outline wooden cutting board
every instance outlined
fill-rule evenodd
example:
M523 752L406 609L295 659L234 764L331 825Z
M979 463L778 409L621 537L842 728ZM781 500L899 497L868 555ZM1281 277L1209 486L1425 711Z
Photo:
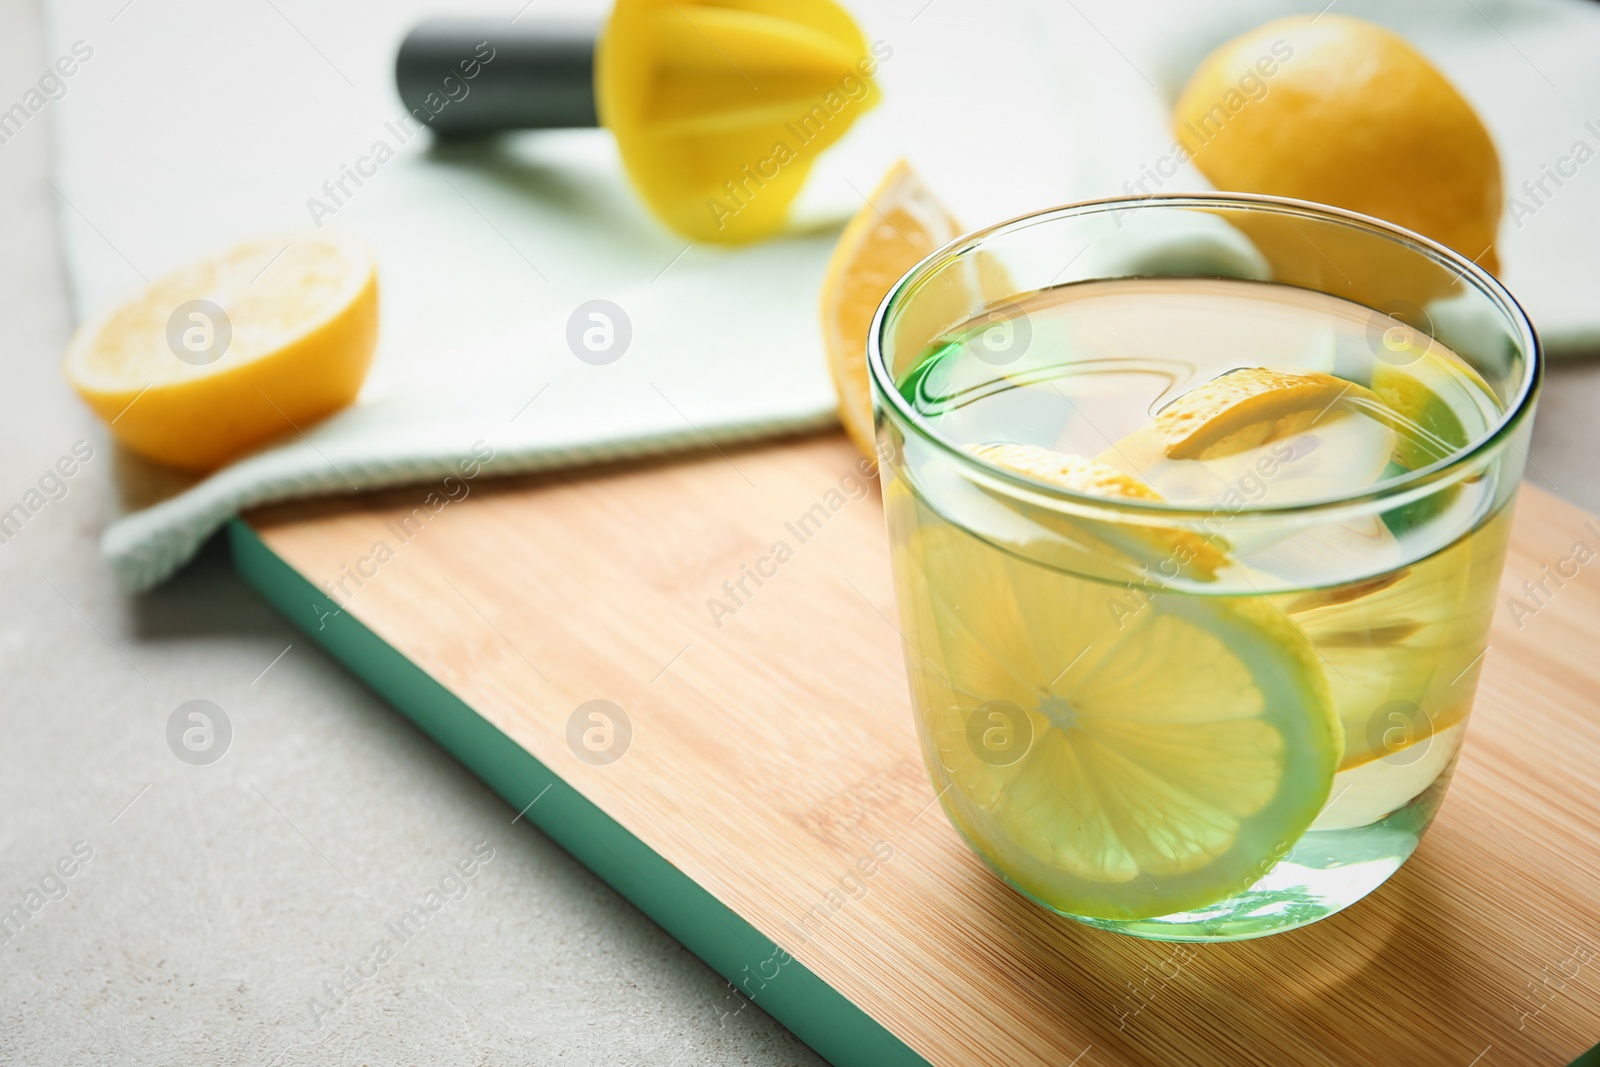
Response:
M1417 854L1388 884L1342 914L1297 932L1234 944L1186 946L1146 942L1085 928L1031 906L992 877L947 824L921 766L906 689L878 492L851 482L858 458L842 437L831 435L680 458L518 479L465 482L262 511L233 524L239 570L290 617L544 829L835 1064L1158 1065L1565 1065L1600 1037L1600 648L1600 561L1577 565L1575 542L1600 551L1600 521L1525 486L1476 711L1452 792ZM1573 568L1532 599L1522 585Z

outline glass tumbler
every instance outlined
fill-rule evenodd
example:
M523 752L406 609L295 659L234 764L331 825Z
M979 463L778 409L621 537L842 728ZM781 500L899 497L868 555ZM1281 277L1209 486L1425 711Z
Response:
M1377 888L1407 859L1439 807L1460 749L1479 676L1542 371L1538 341L1524 312L1495 279L1456 252L1377 220L1315 204L1221 193L1097 201L1046 210L964 236L916 265L878 308L868 354L904 655L925 761L947 818L997 876L1040 905L1093 926L1161 940L1233 940L1287 930L1335 913Z

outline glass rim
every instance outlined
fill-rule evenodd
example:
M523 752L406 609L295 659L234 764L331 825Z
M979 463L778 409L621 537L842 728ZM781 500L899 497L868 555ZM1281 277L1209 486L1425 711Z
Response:
M1518 391L1486 433L1473 443L1429 465L1356 492L1284 504L1248 503L1229 512L1230 519L1253 515L1293 515L1331 511L1383 501L1444 480L1510 439L1537 399L1544 373L1545 357L1539 337L1525 310L1499 280L1473 261L1423 235L1378 218L1324 204L1262 194L1217 191L1210 193L1172 193L1110 197L1073 202L1022 214L956 237L918 262L896 281L877 307L868 334L867 365L874 394L883 398L882 407L899 423L964 467L1026 492L1081 507L1179 519L1212 518L1216 507L1087 494L1029 476L979 457L944 436L903 397L887 365L880 342L887 320L909 288L961 255L999 236L1057 220L1112 211L1134 211L1166 207L1246 209L1340 223L1410 247L1414 252L1440 264L1488 296L1516 330L1528 360Z

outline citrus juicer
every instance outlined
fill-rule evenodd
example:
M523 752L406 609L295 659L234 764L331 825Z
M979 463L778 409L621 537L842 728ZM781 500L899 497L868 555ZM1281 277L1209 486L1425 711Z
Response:
M405 107L440 136L479 135L508 130L604 126L612 131L631 183L652 212L675 232L699 242L742 243L767 237L782 227L815 159L879 100L873 78L880 60L848 13L831 0L619 0L602 25L556 22L526 24L485 19L445 19L422 22L407 35L396 58L396 83Z

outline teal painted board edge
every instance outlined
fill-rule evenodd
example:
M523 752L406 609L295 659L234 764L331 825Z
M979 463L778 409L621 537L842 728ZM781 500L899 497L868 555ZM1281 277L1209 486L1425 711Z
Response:
M234 518L227 527L233 564L239 575L290 621L518 810L532 823L836 1067L929 1067L926 1061L848 999L778 948L763 934L633 835L416 665L335 604L266 545L246 522Z

